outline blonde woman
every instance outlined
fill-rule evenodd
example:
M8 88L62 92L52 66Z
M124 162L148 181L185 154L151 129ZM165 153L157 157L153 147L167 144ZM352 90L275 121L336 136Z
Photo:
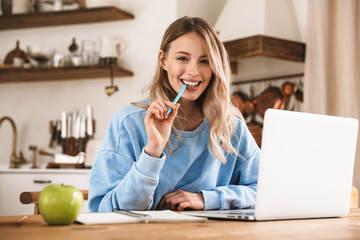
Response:
M142 103L130 105L120 110L114 115L92 168L89 191L89 211L112 211L117 208L131 210L169 209L181 211L187 209L199 210L220 209L251 208L255 205L259 157L259 150L239 112L231 105L229 89L230 75L227 54L223 45L210 25L200 18L183 17L171 24L164 34L159 53L157 72L149 88L149 99ZM186 83L187 87L176 106L172 102ZM167 115L168 108L172 108L171 112Z

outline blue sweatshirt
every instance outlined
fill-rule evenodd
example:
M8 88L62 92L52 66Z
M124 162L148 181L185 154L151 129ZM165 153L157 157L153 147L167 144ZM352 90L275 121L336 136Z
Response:
M255 204L258 170L260 151L252 136L248 130L244 121L234 117L235 126L232 141L233 145L239 150L239 155L227 154L227 161L225 165L211 155L207 147L209 138L210 126L206 118L195 131L179 131L181 138L181 145L176 151L169 154L165 148L160 158L155 158L146 154L143 149L147 142L147 137L145 132L144 119L147 110L131 105L118 111L113 117L104 138L91 170L89 193L89 211L109 212L116 208L130 210L146 210L155 209L163 196L167 193L176 191L181 189L185 191L196 193L202 192L204 198L205 210L216 209L253 208ZM178 147L179 137L173 131L170 137L172 149Z

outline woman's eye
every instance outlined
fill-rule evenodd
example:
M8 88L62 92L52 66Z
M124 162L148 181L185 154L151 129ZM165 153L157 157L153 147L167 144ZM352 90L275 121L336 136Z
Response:
M187 61L187 58L185 57L178 57L177 60L182 61Z
M209 61L206 59L204 59L200 61L200 63L205 64L209 64Z

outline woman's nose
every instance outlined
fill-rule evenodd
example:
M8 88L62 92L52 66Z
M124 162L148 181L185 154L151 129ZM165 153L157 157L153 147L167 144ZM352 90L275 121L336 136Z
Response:
M188 66L187 73L188 71L188 75L193 76L198 76L199 74L198 64L195 62L190 62Z

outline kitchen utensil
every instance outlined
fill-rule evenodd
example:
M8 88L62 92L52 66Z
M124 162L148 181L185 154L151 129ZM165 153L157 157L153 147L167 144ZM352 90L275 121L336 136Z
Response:
M56 67L63 67L64 65L64 56L60 54L55 54L53 60L53 66Z
M240 91L236 91L231 94L231 101L234 106L239 109L245 120L249 115L251 115L254 110L254 106L252 102L246 94Z
M1 0L1 9L4 16L8 16L12 14L12 0Z
M113 6L118 7L119 2L116 0L101 0L103 1L95 0L86 0L86 6L87 8L104 7L109 6L109 7Z
M53 57L56 51L56 49L49 47L42 46L36 45L32 45L34 46L28 46L27 48L28 56L32 59L36 61L41 68L46 67L48 62L53 59Z
M33 169L38 168L36 164L37 160L36 161L37 157L37 152L36 154L37 150L37 146L34 145L30 145L29 148L29 150L33 151L32 166L31 168Z
M86 157L85 160L85 166L92 166L98 151L99 151L101 144L102 141L98 139L91 139L87 142L85 152Z
M114 85L110 86L106 86L105 88L105 91L108 96L110 96L116 92L117 90L118 92L118 86Z
M98 63L98 54L95 49L96 49L96 43L95 41L85 40L81 42L81 54L80 54L82 57L82 64L86 66L91 65Z
M14 65L16 64L17 62L16 61L22 60L23 61L21 64L25 62L28 63L29 61L26 53L20 49L19 44L20 46L20 43L18 39L16 42L16 48L8 53L5 58L4 63L5 64ZM14 63L14 59L15 61L15 64ZM17 60L18 58L19 60Z
M78 45L77 45L75 37L74 39L73 37L72 42L69 47L70 48L68 48L71 53L76 53L78 49Z
M283 98L283 95L279 87L271 87L271 86L266 89L260 93L260 94L255 100L255 105L256 111L262 119L264 119L264 115L266 110L269 108L283 109L284 106L280 105Z
M92 107L89 105L87 105L86 110L86 134L89 139L92 139L93 137L94 132L93 123L93 114Z
M110 76L111 84L110 86L106 86L105 89L107 95L110 96L116 92L117 90L118 92L118 88L115 84L114 86L113 73L113 69L114 65L113 63L110 67Z
M54 162L59 164L64 163L79 164L83 164L85 160L85 156L86 156L84 152L80 152L79 154L75 156L71 156L63 154L55 153L51 153L43 150L39 150L39 154L41 155L45 155L54 157Z
M108 37L102 37L100 40L100 50L99 52L100 58L119 58L120 54L124 51L125 47L125 46L121 39L118 37L106 36Z
M79 154L75 156L71 156L62 154L55 154L55 158L54 162L57 163L69 163L80 164L84 163L85 159L85 154L84 152L80 152Z
M14 14L27 13L32 11L33 4L32 0L13 0L12 13Z
M51 6L52 7L52 11L57 11L68 10L78 8L78 0L44 0L43 3Z
M72 42L68 49L69 49L70 53L69 57L68 57L70 61L69 64L71 66L78 66L82 65L82 56L79 54L77 52L79 48L75 38L74 39L73 37Z
M99 65L102 66L112 66L110 65L115 64L116 66L117 62L117 58L115 57L109 57L105 58L100 58L99 61Z
M50 132L51 136L49 144L49 148L53 148L56 142L56 137L57 137L56 133L57 133L56 121L50 121Z

